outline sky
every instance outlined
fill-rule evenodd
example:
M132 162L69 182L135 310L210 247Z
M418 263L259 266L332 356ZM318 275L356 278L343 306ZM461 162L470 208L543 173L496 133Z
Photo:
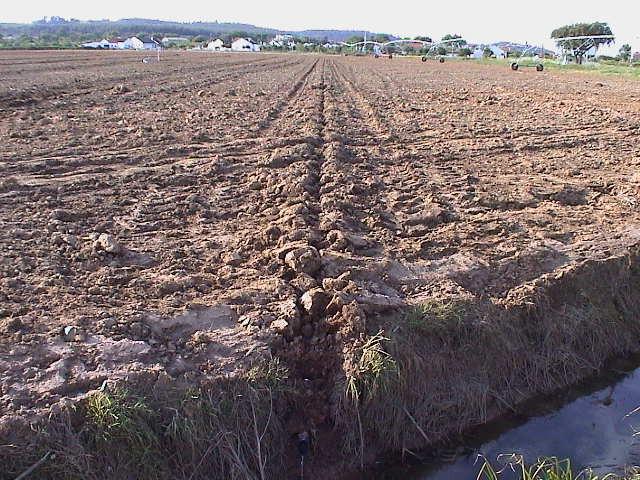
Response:
M67 18L89 19L150 18L165 20L239 22L285 30L322 29L352 29L389 33L400 36L427 35L437 39L448 33L459 33L470 42L487 43L506 40L554 47L549 35L554 28L570 23L598 21L608 22L617 36L614 52L624 43L630 43L635 51L640 51L640 2L636 0L544 0L522 1L490 0L474 1L460 0L431 2L427 1L379 2L352 0L320 0L316 1L270 0L163 2L156 0L111 0L100 2L81 0L36 0L16 1L4 0L0 13L0 22L30 22L41 17L55 15Z

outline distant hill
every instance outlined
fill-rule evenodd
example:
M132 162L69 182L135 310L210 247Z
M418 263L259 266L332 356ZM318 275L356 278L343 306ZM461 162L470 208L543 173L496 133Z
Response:
M243 23L223 22L191 22L187 23L139 18L122 19L113 21L109 20L95 20L83 21L72 19L67 20L61 17L52 17L28 24L18 24L0 23L0 34L5 37L17 37L23 35L34 37L51 36L62 36L74 38L81 40L96 39L104 37L141 35L205 37L241 35L253 36L260 39L280 33L290 33L303 38L334 42L343 41L355 35L362 35L364 31L342 30L319 30L285 31ZM371 31L366 35L374 35Z
M67 34L105 36L115 33L122 36L144 34L169 34L194 36L241 32L249 34L276 34L277 30L239 23L199 22L184 23L149 19L132 18L112 21L108 20L93 20L85 21L73 20L39 21L28 24L0 24L0 35L29 35L34 36Z

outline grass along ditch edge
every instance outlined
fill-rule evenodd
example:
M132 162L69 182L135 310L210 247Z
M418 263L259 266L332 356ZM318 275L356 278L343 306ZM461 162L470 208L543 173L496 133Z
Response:
M515 290L505 299L465 298L434 300L368 325L370 336L355 343L353 349L345 356L343 380L337 384L335 395L341 399L334 412L335 427L342 433L342 447L354 464L366 465L385 452L393 451L401 453L443 442L463 432L516 409L518 404L537 395L551 393L594 374L612 357L623 356L640 351L640 248L636 245L625 254L602 260L587 260L577 265L544 276Z

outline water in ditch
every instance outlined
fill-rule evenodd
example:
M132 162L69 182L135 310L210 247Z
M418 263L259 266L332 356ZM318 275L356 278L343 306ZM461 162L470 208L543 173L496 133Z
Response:
M640 430L640 413L633 413L640 405L640 357L612 363L608 373L551 397L535 400L521 407L519 415L493 422L479 429L467 438L456 448L440 449L435 453L425 453L423 461L411 466L404 465L386 469L378 478L388 480L476 480L484 457L497 467L505 463L503 454L517 453L523 455L527 462L533 462L539 457L570 458L575 470L591 467L597 473L624 473L624 466L640 465L640 434L633 435ZM507 468L500 478L511 480L519 477Z

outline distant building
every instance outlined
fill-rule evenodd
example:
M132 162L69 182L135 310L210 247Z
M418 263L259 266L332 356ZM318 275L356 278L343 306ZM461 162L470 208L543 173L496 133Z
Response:
M598 48L597 46L594 46L585 52L584 59L588 62L592 62L596 61L597 54Z
M109 49L110 47L110 43L107 39L103 39L99 41L90 42L86 42L82 44L81 45L82 48L93 49Z
M129 37L131 38L127 38L124 42L124 49L143 50L144 48L144 43L139 38L135 37Z
M217 39L208 43L207 48L209 50L218 51L222 51L230 49L227 47L225 47L224 43L221 39Z
M268 44L269 46L279 48L288 48L292 49L295 48L295 41L293 35L289 34L277 34Z
M259 52L261 47L250 39L244 38L239 38L234 40L231 46L231 50L241 52L239 51L248 52Z
M99 41L89 42L81 44L82 48L104 49L131 50L153 50L161 48L161 44L153 39L140 39L137 37L129 37L131 38L123 39L118 38L107 40L106 38Z
M295 41L293 35L289 34L277 34L274 38L275 41L286 43L284 42L291 42Z
M109 39L109 48L112 49L124 49L125 47L125 40L121 38L112 38L114 39Z
M161 43L157 41L152 38L148 38L144 37L146 38L141 39L143 46L142 50L143 49L148 50L155 50L161 48Z
M640 52L635 52L632 57L632 61L635 62L640 62Z

